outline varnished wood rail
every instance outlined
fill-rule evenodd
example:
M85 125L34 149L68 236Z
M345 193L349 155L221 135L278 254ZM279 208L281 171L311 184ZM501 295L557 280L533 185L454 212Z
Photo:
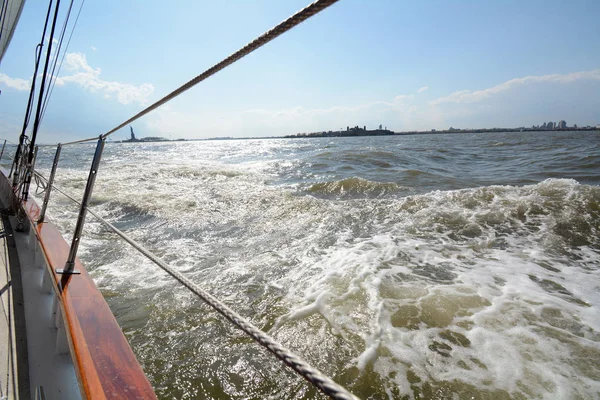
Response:
M61 312L68 340L70 351L83 399L156 399L154 391L137 360L108 305L78 258L75 261L75 268L82 273L78 275L59 275L54 270L64 268L69 252L69 246L53 223L49 222L37 224L41 209L33 199L21 203L28 218L29 226L34 232L45 259L46 273L50 274L55 292L61 308ZM0 178L0 191L12 190L10 181L6 177L6 172L2 171Z

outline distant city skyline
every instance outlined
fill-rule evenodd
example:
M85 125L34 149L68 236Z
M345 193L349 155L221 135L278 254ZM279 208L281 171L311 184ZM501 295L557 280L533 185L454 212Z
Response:
M574 124L569 127L564 119L557 122L544 122L540 125L522 126L508 126L487 127L469 128L451 127L439 129L434 128L421 130L420 132L431 132L460 131L464 130L471 131L475 131L479 130L483 131L500 129L505 130L535 129L542 130L565 129L596 129L600 130L600 124L590 125L582 125ZM357 125L353 127L347 125L346 128L340 128L336 130L319 130L314 132L330 133L348 131L354 131L361 130L365 131L372 130L382 130L387 131L388 127L383 124L377 124L373 128L366 125L361 126ZM139 141L140 138L136 137L132 126L129 126L129 132L123 132L123 137L117 136L111 139L117 141ZM236 137L226 136L215 136L217 137L198 138L194 137L188 138L193 140L200 139L233 139ZM265 137L290 137L298 134L284 133ZM407 130L403 131L392 131L396 133L411 132L419 132L415 130ZM160 137L152 137L150 138L163 140L166 138ZM246 139L253 136L239 136L237 137ZM183 139L173 137L168 140L174 140ZM173 134L168 136L177 136Z
M600 52L595 51L600 33L600 2L561 2L557 0L521 2L408 2L343 0L142 119L135 124L144 135L169 138L244 137L279 136L295 132L312 132L350 126L384 126L395 131L491 128L509 125L528 127L545 122L576 121L579 126L600 125ZM39 137L43 142L71 140L103 134L308 4L306 0L211 3L181 2L170 8L155 0L149 0L142 6L131 2L86 3L63 63ZM0 137L16 138L22 125L33 68L32 57L41 32L47 6L41 2L26 2L14 38L0 67ZM119 138L128 136L127 128L117 134ZM81 0L75 0L74 9L78 9ZM161 29L156 29L156 21L161 21ZM122 24L135 19L135 24ZM543 9L545 18L538 18Z
M463 133L518 132L574 130L575 131L600 131L600 124L595 126L578 126L575 124L570 127L566 125L566 121L562 120L558 122L545 122L541 125L533 125L529 127L522 126L514 127L468 128L451 127L444 129L410 130L402 131L395 131L389 130L381 124L373 129L368 129L367 125L342 128L335 130L321 130L313 132L306 132L290 133L268 136L262 136L266 139L281 138L324 137L370 136L408 135L419 134L428 134ZM174 141L197 140L223 140L246 139L259 139L262 137L245 136L232 137L230 136L222 136L203 138L185 138L169 139L162 137L148 137L136 138L131 129L132 133L129 139L120 140L118 137L111 140L121 142L139 142Z

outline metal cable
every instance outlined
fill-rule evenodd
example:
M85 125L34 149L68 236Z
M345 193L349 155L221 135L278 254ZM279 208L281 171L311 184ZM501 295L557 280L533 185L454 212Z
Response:
M15 193L20 193L23 185L26 173L27 160L24 155L27 153L29 148L31 145L30 140L25 136L23 144L20 148L22 148L21 152L22 154L20 158L13 160L16 164L15 175L15 179L12 183L17 185L13 185Z
M36 186L36 190L35 195L40 195L44 194L47 189L47 180L42 179L40 175L36 174L34 174L34 179Z
M60 56L61 49L63 44L64 38L70 17L74 0L71 0L66 15L61 32L59 36L58 45L54 58L52 62L52 68L50 74L50 78L44 98L42 106L42 116L40 117L43 121L43 116L49 100L51 94L51 90L55 81L60 70L55 74L56 68L58 64L58 60ZM65 54L67 50L65 47ZM62 67L62 61L61 64Z
M20 157L24 157L25 153L21 154L22 146L26 137L26 132L33 109L35 94L35 88L39 65L41 58L43 45L52 9L53 0L49 0L49 4L43 30L40 41L36 47L36 51L33 76L25 115L21 134L19 137L19 145L16 151L13 164L11 168L11 176L14 169L17 169ZM13 182L13 187L14 185L16 182Z
M82 139L64 143L52 144L47 144L39 145L39 147L55 147L59 144L64 147L64 146L69 145L82 143L94 141L98 141L98 136L97 136L89 138L83 139Z
M48 70L52 49L55 29L60 7L61 0L56 0L56 4L53 17L45 60L43 73L42 74L42 79L38 96L34 124L31 136L31 145L29 149L29 153L27 157L28 163L32 162L35 153L33 153L39 128L40 122L41 111ZM28 182L25 188L25 195L27 188Z
M43 44L39 43L41 44L36 45L35 53L34 72L35 75L32 78L31 93L35 93L35 87L37 71L39 66L39 61L41 57L42 49ZM25 134L27 126L29 125L33 103L35 99L33 96L30 96L29 99L26 115L25 114L24 127L22 133ZM50 7L49 10L50 12Z
M51 85L48 97L48 101L52 95L55 85L63 63L75 29L77 25L85 0L83 0L81 4L76 18L74 23L62 57L56 73L56 76ZM42 121L46 112L47 104L43 107L42 116Z
M215 310L265 348L301 376L331 398L338 400L357 400L358 398L341 386L294 354L288 349L223 303L161 260L140 244L132 239L109 222L86 206L87 211L134 248L162 269L195 294ZM52 188L80 206L81 203L53 184ZM48 180L36 171L36 175L47 181Z
M102 135L103 139L122 128L164 104L196 85L202 81L254 51L287 31L331 5L339 0L317 0L251 42L239 50L213 66L167 95L113 129Z

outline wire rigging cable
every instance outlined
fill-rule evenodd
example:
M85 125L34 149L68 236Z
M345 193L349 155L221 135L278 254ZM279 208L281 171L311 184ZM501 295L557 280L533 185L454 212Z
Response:
M36 113L31 136L31 143L29 147L29 151L27 157L27 169L23 183L22 196L19 198L26 201L28 198L34 159L36 146L35 148L36 139L39 128L40 122L42 101L43 99L51 53L55 29L60 7L60 0L56 0L56 4L53 17L45 60L40 89L37 101ZM22 157L26 157L24 153Z
M36 47L35 51L34 74L32 78L31 92L34 93L35 91L36 77L42 52L43 44L39 43ZM23 128L23 134L25 134L26 129L29 125L32 109L33 103L35 99L34 96L30 96L28 106L28 112L26 112ZM48 14L47 18L50 15Z
M56 77L55 73L63 42L66 31L67 26L70 16L74 0L71 0L69 4L61 32L59 36L58 42L58 46L53 56L52 63L52 68L50 72L50 79L48 83L43 102L42 107L42 119L43 117L43 112L45 109L49 98L50 90L49 90L52 85L52 82L56 81Z
M19 158L25 155L21 153L26 134L26 131L29 123L31 114L33 110L33 106L35 98L35 92L36 80L40 63L44 39L49 22L53 1L51 0L49 3L43 31L40 41L36 47L34 71L25 115L21 134L19 138L19 145L17 148L9 176L13 174L13 168L17 173L15 178L18 174ZM13 180L13 186L16 186L16 180Z
M78 22L82 9L85 3L85 0L82 0L80 7L73 25L59 65L55 76L53 68L52 75L53 78L49 86L49 90L46 95L47 99L44 100L44 106L43 106L41 119L43 120L46 112L48 102L51 97L57 80L69 46L76 26ZM69 17L73 3L73 1L71 1L63 29L62 36L64 36L64 29L66 28ZM56 55L58 58L60 50L60 45L59 50ZM62 44L62 37L61 39Z
M60 143L63 147L67 145L77 144L82 143L94 141L98 141L98 137L93 137L91 138L82 139L64 143ZM41 147L54 147L57 145L55 144L50 144L46 145L38 145Z
M257 38L242 48L189 81L121 124L101 136L106 138L115 132L150 112L171 100L199 83L209 77L254 51L309 18L338 1L339 0L318 0L306 7Z

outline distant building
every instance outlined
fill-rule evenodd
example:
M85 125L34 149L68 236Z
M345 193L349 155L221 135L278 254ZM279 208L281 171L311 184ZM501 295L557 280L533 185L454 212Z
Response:
M567 123L566 125L566 121L562 120L560 121L559 121L558 125L558 129L566 129Z

